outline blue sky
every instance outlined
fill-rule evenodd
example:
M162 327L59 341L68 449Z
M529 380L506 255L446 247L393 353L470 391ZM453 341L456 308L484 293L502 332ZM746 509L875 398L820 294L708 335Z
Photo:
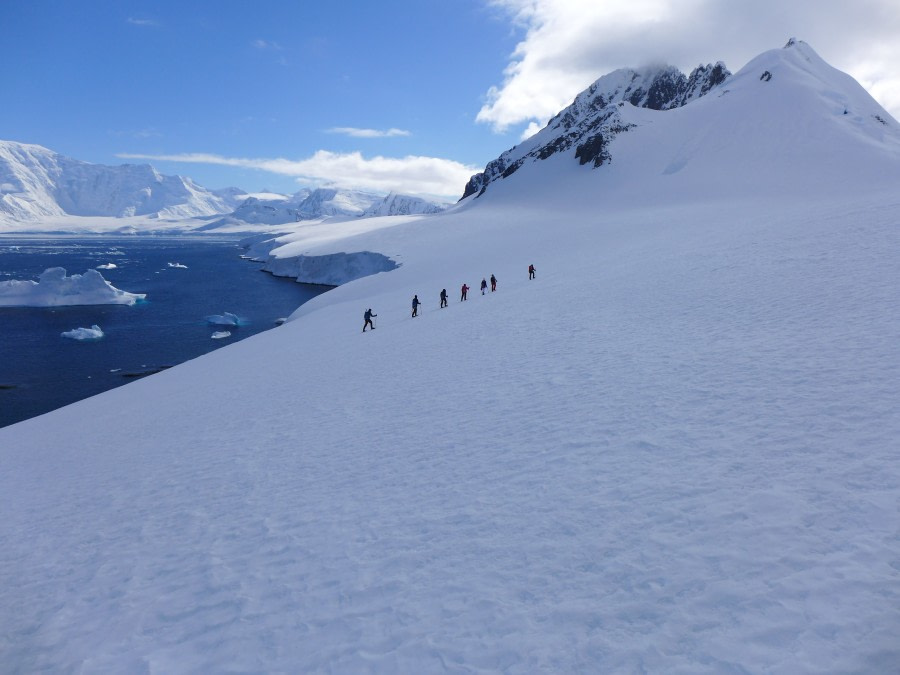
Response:
M189 175L204 186L292 192L305 185L340 185L458 197L466 178L543 123L596 78L618 67L666 61L687 70L698 64L723 60L733 72L761 51L781 46L792 35L808 41L831 64L852 74L896 117L900 107L900 9L891 1L782 0L677 2L670 0L406 0L306 2L255 1L174 2L3 0L3 96L0 102L0 138L43 145L68 156L95 163L149 162L163 173Z

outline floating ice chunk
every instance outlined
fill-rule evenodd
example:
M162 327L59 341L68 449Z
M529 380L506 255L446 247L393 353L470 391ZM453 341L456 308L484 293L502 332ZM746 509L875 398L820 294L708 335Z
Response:
M231 336L231 331L216 331L211 336L212 339L221 339L226 338Z
M167 264L169 268L187 269L189 268L185 265L177 262L173 263L174 262L168 262Z
M104 337L104 333L98 325L95 324L90 328L79 327L70 331L61 332L62 337L68 338L80 341L89 341L98 340Z
M116 269L117 265L113 263L108 263L104 264L98 265L96 269Z
M229 312L225 312L221 315L213 315L206 317L208 323L212 325L227 326L239 326L239 318L234 314Z
M42 307L81 305L122 304L131 305L145 298L146 294L131 293L115 288L97 270L89 269L82 275L66 276L66 270L60 266L46 269L39 277L38 281L22 280L13 280L0 282L0 306L19 306Z

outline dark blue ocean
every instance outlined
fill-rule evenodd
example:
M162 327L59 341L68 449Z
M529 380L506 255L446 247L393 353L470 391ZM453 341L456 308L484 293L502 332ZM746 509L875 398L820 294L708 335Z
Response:
M270 328L303 303L328 289L275 277L260 270L261 265L241 258L242 250L235 239L164 237L31 238L4 236L0 238L0 281L34 279L48 267L64 267L70 276L113 263L116 268L97 270L114 286L125 291L148 294L145 302L130 306L111 305L52 308L0 308L0 427L24 420L159 371ZM62 332L97 324L106 335L98 341L78 341L60 336ZM238 328L222 328L209 325L205 317L230 312L241 319ZM216 330L231 330L231 338L210 339Z

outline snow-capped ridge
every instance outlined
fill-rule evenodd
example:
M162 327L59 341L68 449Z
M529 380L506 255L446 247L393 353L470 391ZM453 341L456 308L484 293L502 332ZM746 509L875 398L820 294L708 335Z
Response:
M215 215L231 211L233 202L229 190L217 194L197 185L188 177L162 175L148 164L112 166L93 164L69 158L41 146L0 140L0 218L23 222L34 221L47 216L107 216L116 217L147 216L165 219Z
M638 70L627 68L614 71L600 78L576 97L572 104L553 117L542 130L524 142L507 151L486 166L485 171L472 177L466 186L462 198L484 191L491 182L511 175L526 163L547 159L555 154L575 149L575 156L581 164L592 163L596 168L611 159L608 148L612 138L634 126L622 120L619 109L625 103L654 110L668 110L680 107L707 94L725 82L731 75L723 62L697 66L688 77L673 66L650 67Z
M483 194L489 187L527 167L529 173L538 171L549 184L555 179L542 168L542 160L561 155L577 165L608 166L595 181L616 180L624 186L653 177L655 171L687 181L689 175L701 183L734 190L739 176L770 190L806 189L824 166L838 188L846 171L863 170L875 183L895 175L900 155L900 126L853 78L829 65L807 43L792 37L783 47L761 53L732 76L722 62L699 66L687 77L674 68L620 69L600 78L550 121L544 129L487 164L484 171L470 178L462 199ZM794 184L779 179L772 169L774 159Z
M360 217L364 217L429 214L434 214L445 210L446 206L426 199L391 192L381 200L369 206Z

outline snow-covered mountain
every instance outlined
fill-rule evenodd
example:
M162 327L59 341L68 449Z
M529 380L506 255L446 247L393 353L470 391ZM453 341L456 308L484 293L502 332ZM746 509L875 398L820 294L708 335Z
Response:
M900 360L897 291L900 286L900 134L897 123L851 78L825 64L808 45L791 40L787 48L765 52L705 95L666 111L614 103L626 131L608 139L609 161L580 163L573 146L542 159L534 157L442 214L346 220L328 228L304 226L271 253L282 260L336 261L322 272L339 273L351 254L377 253L401 264L332 289L300 307L285 325L139 381L0 431L0 662L12 672L130 671L631 673L895 672L897 664L900 471ZM498 292L458 294L493 273ZM361 333L365 309L376 312L376 331ZM413 293L425 303L415 319L409 315ZM451 291L450 307L439 308L438 292Z
M510 176L525 163L546 159L558 153L566 153L574 147L574 155L582 164L591 163L596 167L610 160L608 147L613 138L632 127L619 114L619 108L627 103L633 106L655 110L668 110L682 106L707 94L724 83L731 75L723 63L698 66L688 77L673 66L649 67L639 70L627 68L615 71L600 78L576 97L572 104L552 118L543 130L523 143L507 151L486 166L485 171L472 177L465 187L463 198L483 192L491 182Z
M313 190L305 189L287 197L271 195L266 198L249 197L232 213L207 225L203 229L210 230L222 227L236 227L241 223L275 225L331 218L366 218L380 216L426 214L440 213L447 205L412 196L391 193L386 196L359 190L332 188L319 188Z
M0 218L18 222L28 222L48 216L153 216L161 218L186 218L231 212L239 189L228 189L214 193L181 176L164 176L148 165L108 166L88 163L62 156L42 146L0 140Z
M377 202L369 206L361 216L364 217L429 214L439 213L448 207L444 204L437 203L422 198L399 194L392 192Z
M301 203L310 195L311 190L305 189L289 196L280 196L272 194L264 197L249 197L238 206L228 217L229 222L236 220L251 224L267 224L272 225L293 222L299 219L299 210Z
M371 204L381 199L380 195L373 193L362 191L331 188L319 188L310 193L300 204L298 210L299 219L308 220L331 216L361 216Z
M556 158L592 169L615 163L618 167L599 172L597 183L602 190L606 175L620 187L626 184L640 192L642 183L661 174L674 177L662 183L683 183L687 173L714 186L744 191L747 185L736 179L767 182L783 180L783 171L771 171L772 163L792 165L817 181L822 169L837 176L856 162L841 154L845 145L849 154L861 157L876 147L878 156L865 172L876 179L882 158L892 166L899 126L853 79L827 65L807 44L791 39L783 49L767 52L752 61L733 77L722 63L698 67L688 78L672 67L639 71L623 69L600 78L536 134L489 163L483 172L471 177L463 196L481 195L498 183L522 172L535 173L542 162ZM835 137L835 144L829 147L809 126Z

